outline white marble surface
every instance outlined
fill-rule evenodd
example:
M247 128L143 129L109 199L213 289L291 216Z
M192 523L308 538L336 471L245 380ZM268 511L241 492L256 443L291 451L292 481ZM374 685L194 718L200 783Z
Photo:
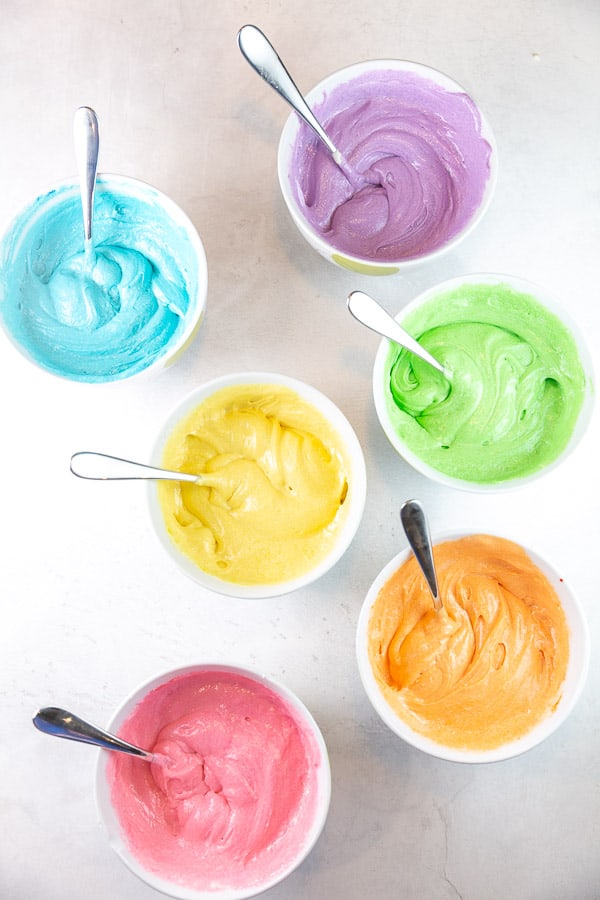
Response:
M51 182L74 173L71 119L77 105L91 104L100 116L102 169L144 178L172 196L193 219L206 245L210 278L206 322L193 346L174 368L150 380L99 387L63 383L32 368L0 337L2 520L1 598L0 895L8 900L151 900L157 894L131 875L108 846L93 803L95 750L43 737L29 723L39 705L64 705L103 725L124 695L159 670L206 658L249 664L288 684L312 710L330 748L334 792L327 827L307 863L267 895L274 900L399 896L419 900L518 898L585 900L600 897L600 675L596 654L600 639L597 414L585 441L564 467L519 492L480 497L434 486L398 460L376 422L370 391L371 368L378 341L348 317L344 300L350 289L370 290L394 313L415 293L442 279L470 271L501 271L519 275L552 287L584 328L596 355L600 339L597 261L600 232L600 6L596 0L425 0L306 0L294 4L278 0L105 0L0 0L0 224ZM542 747L506 763L473 768L431 759L396 740L371 710L359 681L352 645L363 594L379 570L403 544L397 509L409 495L425 502L433 530L475 529L507 534L551 559L581 596L592 633L592 664L587 687L573 715ZM282 372L311 382L338 403L355 427L366 454L369 488L364 519L352 548L330 574L305 591L266 602L237 602L204 592L176 571L150 530L144 486L80 483L67 470L72 451L91 448L144 459L159 424L178 399L204 380L229 371L257 368ZM464 85L478 100L496 133L502 163L495 200L479 230L446 259L402 277L374 280L338 270L313 254L293 228L278 192L275 173L276 144L288 110L243 61L235 43L236 30L249 20L268 32L304 90L334 68L372 57L404 57L439 68Z

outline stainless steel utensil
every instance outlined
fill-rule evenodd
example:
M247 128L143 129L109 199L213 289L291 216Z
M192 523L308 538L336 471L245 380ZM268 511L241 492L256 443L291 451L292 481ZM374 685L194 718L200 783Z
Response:
M401 521L408 541L426 580L433 599L435 609L439 611L444 607L439 594L437 579L429 530L424 510L419 501L413 499L405 502L400 511Z

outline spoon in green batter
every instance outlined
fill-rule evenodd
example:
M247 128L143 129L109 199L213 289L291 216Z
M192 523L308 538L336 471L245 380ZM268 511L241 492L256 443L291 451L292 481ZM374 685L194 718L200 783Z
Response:
M355 319L367 327L411 352L439 371L447 377L447 373L443 366L408 333L399 324L387 311L370 296L360 291L352 291L347 298L347 305L348 309Z
M400 513L401 520L406 536L417 561L425 578L433 599L434 607L438 612L443 606L439 593L430 534L424 510L419 501L413 499L405 502L401 508Z
M99 147L99 134L97 117L95 111L91 107L83 106L76 110L73 122L73 133L77 165L79 176L84 229L84 241L86 262L91 265L95 261L92 234L93 206L96 178Z
M70 468L71 472L78 477L90 480L165 480L195 483L205 483L210 476L193 474L164 469L101 453L88 451L81 451L76 453L71 457Z

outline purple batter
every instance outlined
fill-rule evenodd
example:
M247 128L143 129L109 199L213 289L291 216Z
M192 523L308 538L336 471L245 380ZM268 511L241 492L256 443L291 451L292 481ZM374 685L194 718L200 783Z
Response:
M334 162L326 149L306 125L301 124L292 159L291 185L298 205L312 227L336 249L369 260L393 261L415 258L439 249L464 229L480 206L490 174L491 147L481 134L481 117L474 103L466 93L452 92L410 71L373 70L331 90L313 111L351 167L372 183L353 187Z

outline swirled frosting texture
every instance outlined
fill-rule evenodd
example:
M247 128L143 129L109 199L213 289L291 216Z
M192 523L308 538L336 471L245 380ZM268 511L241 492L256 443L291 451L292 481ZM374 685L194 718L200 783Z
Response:
M165 467L202 475L202 484L160 483L159 498L168 532L177 546L202 570L227 581L242 584L273 584L299 577L317 565L333 547L345 519L349 465L341 438L321 413L290 388L275 384L259 385L239 385L217 391L181 421L166 442L162 462Z
M0 313L9 332L21 349L43 368L70 379L89 382L116 380L142 371L182 337L192 316L198 316L198 262L186 228L171 217L156 191L139 183L98 180L94 204L94 248L90 254L84 250L82 213L78 190L73 186L63 187L39 198L19 216L4 241L0 266Z
M498 483L535 473L557 459L569 443L586 394L586 378L574 338L561 320L529 295L506 284L465 284L436 296L405 317L402 324L447 369L448 379L409 353L391 346L384 370L386 402L390 422L405 446L431 467L447 475L476 483Z
M292 865L314 825L319 793L318 772L323 760L313 734L292 707L265 685L236 673L206 670L182 674L153 690L141 700L119 731L122 738L154 750L162 763L149 765L115 753L107 763L111 798L130 850L144 866L163 878L201 890L250 887L269 881Z
M565 614L555 590L521 546L507 540L486 535L475 535L435 545L434 552L443 611L435 612L425 581L413 556L406 561L381 589L372 608L368 632L368 650L371 668L384 697L396 714L417 732L445 746L471 750L490 750L523 736L555 709L560 701L569 655L569 634Z
M480 207L490 175L490 146L481 133L481 118L477 107L466 93L451 91L409 71L375 69L331 90L313 110L349 165L363 178L350 183L306 124L301 124L293 154L290 181L298 206L312 228L335 248L367 260L388 262L412 259L440 249L466 227Z

